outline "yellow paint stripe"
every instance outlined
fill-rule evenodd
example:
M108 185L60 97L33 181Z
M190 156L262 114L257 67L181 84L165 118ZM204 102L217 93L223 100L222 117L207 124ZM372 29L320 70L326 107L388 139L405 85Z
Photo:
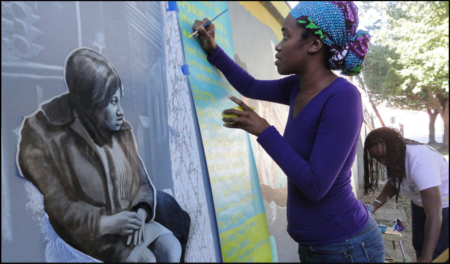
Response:
M290 10L289 6L283 1L271 1L271 3L280 13L284 18L289 14Z
M435 263L438 262L436 263L441 263L447 261L449 258L449 248L447 248L443 253L434 260L431 262Z
M256 1L239 1L239 5L240 4L262 23L270 27L277 37L280 42L282 39L281 25L279 23L267 10L263 5ZM279 43L274 43L277 44Z

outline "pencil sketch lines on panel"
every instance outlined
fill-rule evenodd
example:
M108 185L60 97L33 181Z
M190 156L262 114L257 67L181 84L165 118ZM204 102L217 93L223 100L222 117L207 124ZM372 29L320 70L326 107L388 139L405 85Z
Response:
M182 75L180 68L184 60L183 51L176 12L165 12L167 8L167 2L163 7L165 18L164 36L165 36L166 73L168 92L168 120L170 131L170 145L175 194L176 198L191 216L191 230L186 258L186 262L217 262L214 252L215 251L211 231L210 222L204 189L201 167L194 127L194 122L192 114L193 110L191 105L190 90L186 77Z

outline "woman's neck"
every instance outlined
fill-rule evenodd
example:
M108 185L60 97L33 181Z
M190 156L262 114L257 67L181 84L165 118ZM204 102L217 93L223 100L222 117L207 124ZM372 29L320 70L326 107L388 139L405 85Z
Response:
M99 146L103 146L106 144L110 144L111 142L112 131L105 125L99 117L99 115L91 112L87 112L81 108L77 108L76 111L81 122L95 143Z
M319 69L311 67L306 72L302 73L296 74L299 81L301 93L317 93L326 88L338 78L331 70L323 68L319 68Z

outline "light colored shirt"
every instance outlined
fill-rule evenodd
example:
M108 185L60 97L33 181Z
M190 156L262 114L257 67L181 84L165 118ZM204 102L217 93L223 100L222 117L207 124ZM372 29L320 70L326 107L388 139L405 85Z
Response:
M442 207L447 209L449 200L449 184L448 180L449 168L449 162L438 152L434 149L426 145L406 145L405 166L406 178L404 179L400 188L400 192L405 196L412 200L417 206L423 207L420 191L436 186L440 186L440 189L442 201Z
M122 149L114 136L112 136L112 145L110 148L107 143L102 147L95 145L100 155L105 166L106 173L107 177L108 186L108 190L110 193L110 197L118 198L118 202L117 200L112 201L113 207L114 208L113 212L117 212L125 208L129 207L131 195L131 183L132 177L131 172L130 165ZM114 195L112 194L114 191Z

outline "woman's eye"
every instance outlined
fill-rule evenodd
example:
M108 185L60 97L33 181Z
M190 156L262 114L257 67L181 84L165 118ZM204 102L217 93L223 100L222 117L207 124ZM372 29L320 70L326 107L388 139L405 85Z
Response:
M117 98L113 98L111 101L111 104L116 105L118 101L118 99Z

